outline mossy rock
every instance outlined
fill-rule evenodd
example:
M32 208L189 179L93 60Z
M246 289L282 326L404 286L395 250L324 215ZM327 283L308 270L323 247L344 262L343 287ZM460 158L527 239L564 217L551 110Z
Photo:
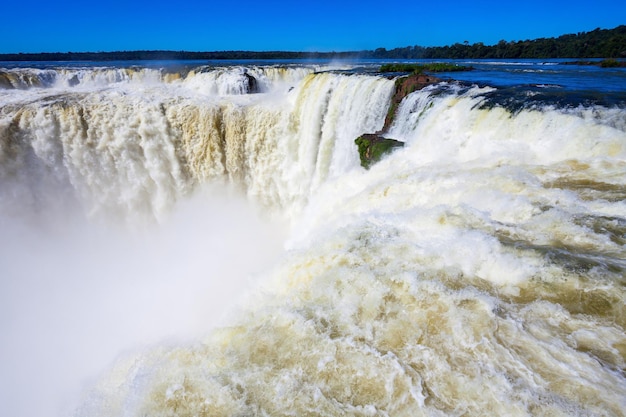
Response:
M398 108L402 100L408 95L427 86L439 83L443 80L433 76L425 74L414 73L408 76L400 77L395 80L395 92L391 99L391 102L387 113L382 131L387 131L394 119Z
M404 142L398 141L393 139L385 138L377 134L365 134L354 140L358 148L361 164L364 168L368 169L375 163L379 161L384 156L390 153L395 149L404 146Z
M440 62L434 62L430 63L424 63L420 64L414 63L404 63L384 64L379 68L379 72L383 73L388 72L403 72L417 74L421 74L425 72L456 72L473 70L473 67L457 65L459 64Z

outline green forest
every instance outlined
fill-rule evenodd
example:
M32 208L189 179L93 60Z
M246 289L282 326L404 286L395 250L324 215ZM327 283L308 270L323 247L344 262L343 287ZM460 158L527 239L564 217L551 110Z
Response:
M466 41L447 46L435 47L410 46L391 49L379 48L372 50L341 52L308 52L268 51L264 52L244 51L190 52L184 51L129 51L107 52L71 52L0 54L0 61L72 61L163 60L237 60L314 59L318 58L327 59L372 58L387 59L462 59L473 58L477 59L560 58L582 59L589 58L603 58L622 59L626 58L626 24L612 29L596 29L592 31L563 35L556 38L541 38L532 40L508 41L502 40L494 45L486 45L479 43L470 44Z
M508 59L527 58L531 59L552 58L626 58L626 24L613 29L596 29L592 31L563 35L556 38L541 38L532 40L514 41L501 40L496 45L485 45L481 43L470 44L467 42L454 44L449 46L433 47L410 46L388 50L381 48L374 50L370 57L377 58L432 59L445 59L488 58L495 59L499 58Z

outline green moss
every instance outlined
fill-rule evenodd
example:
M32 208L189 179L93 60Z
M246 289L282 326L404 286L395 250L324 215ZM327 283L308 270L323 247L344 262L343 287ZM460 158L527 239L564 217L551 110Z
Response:
M465 66L449 63L433 63L429 64L425 64L425 70L431 72L451 72L468 71L473 69L473 67Z
M396 148L404 146L404 143L396 140L387 138L374 134L365 134L354 140L358 148L361 164L364 168L368 169L375 163L379 161L384 156L392 152Z
M427 63L419 64L398 63L394 64L382 64L378 72L406 72L416 74L420 74L425 71L432 72L452 72L472 70L472 67L463 66L451 63Z
M397 108L400 104L394 101L390 104L386 117L386 121L385 125L390 124L393 120L396 113Z
M415 73L419 73L423 72L423 67L418 64L384 64L380 66L379 72L402 72Z
M604 68L626 67L626 61L613 58L608 58L601 61L593 61L587 60L571 61L560 63L566 65L579 65L594 66L598 66Z
M623 66L620 63L620 62L615 59L606 59L602 61L601 60L600 66L604 68L611 68Z

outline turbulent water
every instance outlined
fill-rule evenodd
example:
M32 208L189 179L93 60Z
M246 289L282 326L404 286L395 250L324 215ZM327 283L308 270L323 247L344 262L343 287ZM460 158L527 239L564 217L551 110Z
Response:
M384 135L406 143L367 171L361 167L354 138L382 130L394 90L394 79L372 73L366 65L262 65L154 67L78 65L6 66L0 70L0 288L2 336L1 415L144 416L464 416L624 416L626 405L626 111L625 72L617 68L603 74L577 66L497 62L466 74L465 82L447 80L407 95Z

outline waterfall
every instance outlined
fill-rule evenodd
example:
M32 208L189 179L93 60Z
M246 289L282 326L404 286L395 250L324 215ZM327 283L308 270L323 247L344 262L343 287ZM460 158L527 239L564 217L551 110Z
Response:
M396 80L362 72L349 73L311 66L202 66L177 70L128 68L4 69L0 74L0 225L2 231L0 296L3 357L9 358L0 383L9 398L0 405L16 415L14 409L47 410L57 404L45 396L90 375L82 397L72 393L73 416L131 416L338 415L364 416L535 415L622 415L624 410L626 225L626 133L623 108L581 102L575 106L536 98L536 87L518 91L443 81L406 95L387 129L385 122ZM367 169L361 168L355 138L371 132L406 143Z
M249 72L283 83L303 75L291 90L245 95L240 82L247 72L236 68L225 72L220 69L185 77L183 94L165 83L158 88L151 84L127 85L107 84L110 88L58 94L46 99L31 100L4 107L0 124L2 175L7 183L16 182L22 184L30 181L31 170L49 182L60 183L66 192L70 187L90 215L134 216L147 214L157 219L162 219L180 197L188 194L196 185L214 181L225 181L240 187L263 204L282 209L291 206L302 207L316 188L330 177L339 176L357 165L358 157L353 141L360 134L381 129L394 82L379 77L301 72L293 70L254 69ZM29 187L31 201L41 199L46 192L57 192L46 187ZM208 87L192 94L184 92L199 83ZM8 194L4 200L13 204Z

